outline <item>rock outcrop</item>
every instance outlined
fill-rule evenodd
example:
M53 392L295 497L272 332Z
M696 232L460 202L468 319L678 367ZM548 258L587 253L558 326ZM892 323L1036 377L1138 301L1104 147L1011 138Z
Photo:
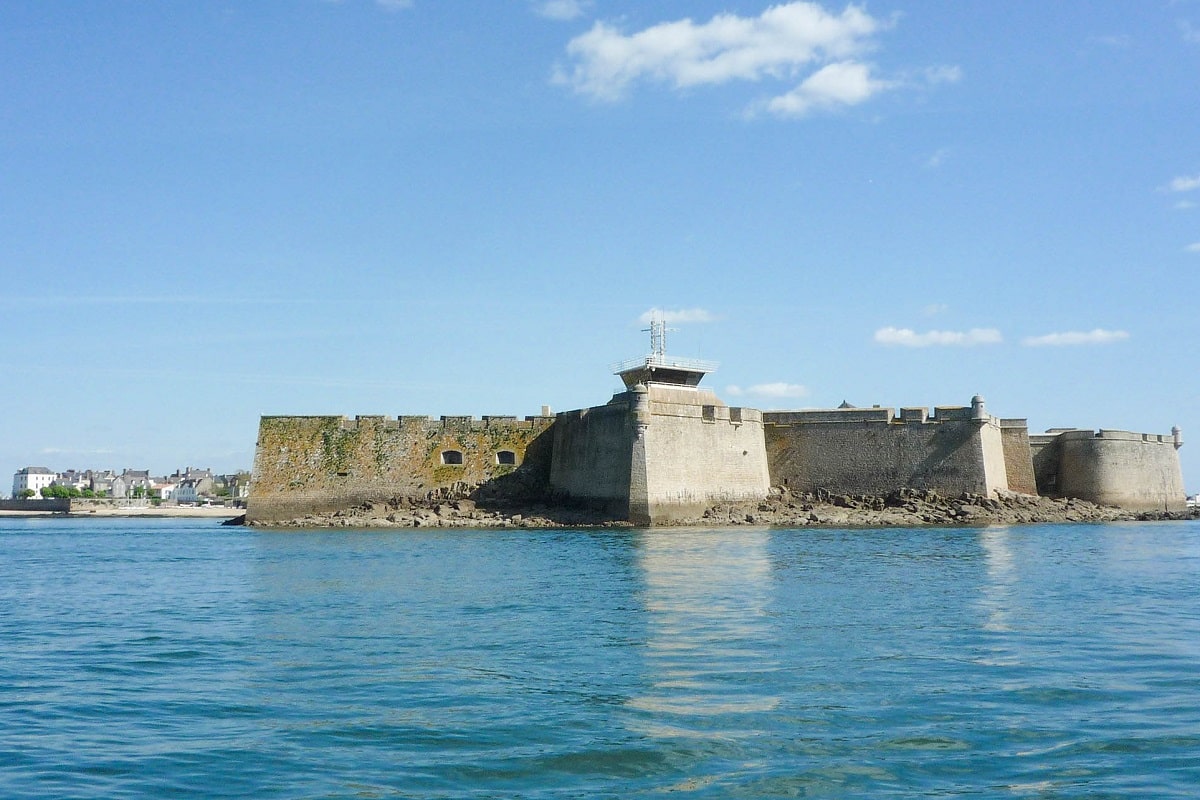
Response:
M1074 499L1061 500L1011 493L994 498L971 494L948 498L931 491L901 489L886 496L840 495L822 491L797 495L776 487L765 501L744 504L726 503L711 506L698 517L678 521L679 526L692 526L861 527L974 526L1074 522L1097 522L1184 518L1181 514L1133 512ZM417 501L401 496L385 502L367 503L327 514L312 514L290 520L272 523L270 527L297 528L345 527L350 528L539 528L630 527L629 523L593 511L541 503L505 504L470 499L471 487L463 485L458 493L440 489Z

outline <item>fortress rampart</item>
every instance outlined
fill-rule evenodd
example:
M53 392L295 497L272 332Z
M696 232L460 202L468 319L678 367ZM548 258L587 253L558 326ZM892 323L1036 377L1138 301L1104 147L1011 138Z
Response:
M549 470L550 442L547 433L555 419L551 417L482 417L448 416L435 420L422 416L360 416L352 419L340 416L268 417L261 418L254 468L254 480L247 516L248 521L272 521L343 509L360 503L398 497L421 498L432 492L459 484L476 485L508 479L510 492L543 491Z
M810 492L822 489L841 494L885 495L899 488L928 489L950 496L966 493L989 495L997 491L1011 489L1007 466L1012 463L1019 478L1032 471L1028 447L1011 430L1006 436L1002 421L985 413L981 399L972 407L937 407L932 415L923 407L901 408L898 415L891 408L845 409L789 412L767 412L763 414L766 445L772 482L795 491Z
M1035 466L1038 492L1050 497L1074 497L1101 504L1148 512L1179 512L1184 510L1186 498L1177 452L1182 443L1177 430L1170 436L1102 429L1098 431L1067 429L1029 437Z

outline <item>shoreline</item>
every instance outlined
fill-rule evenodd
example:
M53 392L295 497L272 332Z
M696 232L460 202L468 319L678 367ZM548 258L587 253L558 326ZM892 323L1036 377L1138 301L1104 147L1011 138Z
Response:
M30 518L57 517L73 519L92 518L194 518L231 519L245 514L245 509L224 507L151 507L93 507L65 512L59 511L38 511L0 510L0 518Z
M1180 512L1140 512L1098 505L1077 499L1056 499L1010 493L994 498L968 494L948 499L932 491L900 490L884 497L835 495L824 492L794 495L777 487L765 501L745 503L722 503L710 507L699 517L681 519L654 528L695 527L764 526L796 528L821 528L950 527L1052 523L1182 520L1198 517L1193 509ZM343 510L269 522L242 522L252 527L296 529L346 528L628 528L641 527L597 512L542 503L503 505L477 503L466 497L455 499L416 501L405 498L366 503Z

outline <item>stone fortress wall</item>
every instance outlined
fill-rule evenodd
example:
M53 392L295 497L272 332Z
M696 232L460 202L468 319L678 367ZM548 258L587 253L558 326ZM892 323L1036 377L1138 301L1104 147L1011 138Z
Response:
M1177 451L1179 436L1065 429L1030 436L1023 420L988 416L979 397L968 407L843 409L767 412L726 406L708 389L651 385L616 394L607 405L541 417L440 417L262 417L247 519L258 522L284 520L400 497L418 500L479 490L486 499L533 499L598 508L636 524L658 524L697 517L713 503L762 499L774 485L801 492L883 496L902 488L931 490L951 498L965 493L992 496L1004 491L1081 499L1137 511L1183 511L1185 496Z
M758 410L725 406L710 390L652 384L624 393L631 399L635 425L638 430L633 451L633 474L638 478L630 483L630 520L640 525L699 517L712 504L765 499L771 483L763 440L763 416Z
M1186 496L1177 451L1182 444L1181 432L1176 427L1170 436L1111 430L1060 429L1029 437L1038 493L1053 497L1075 497L1099 504L1149 512L1182 512L1186 507Z
M794 491L813 492L822 489L838 494L885 495L899 488L933 490L952 497L965 493L988 495L1011 488L1007 468L1010 460L1017 466L1029 459L1029 449L1019 452L1019 440L1002 435L1001 420L987 415L979 397L972 407L938 407L931 416L926 408L902 408L898 416L891 408L847 409L764 413L765 433L772 482ZM1006 458L1006 441L1017 450Z
M515 496L544 486L549 471L553 417L472 417L448 416L436 420L421 416L361 416L351 419L339 416L268 416L261 418L247 516L248 521L272 521L340 510L362 503L400 497L416 499L460 485L498 484Z

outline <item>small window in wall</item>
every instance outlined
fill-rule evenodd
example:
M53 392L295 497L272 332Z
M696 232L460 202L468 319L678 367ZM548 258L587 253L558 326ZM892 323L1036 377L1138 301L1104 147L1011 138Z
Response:
M496 453L496 463L499 465L516 465L516 456L515 452L507 450L501 450Z
M453 450L444 450L441 455L442 463L448 465L463 465L463 455L461 451Z
M702 405L702 420L706 422L715 422L716 417L715 410L715 406L711 405Z

